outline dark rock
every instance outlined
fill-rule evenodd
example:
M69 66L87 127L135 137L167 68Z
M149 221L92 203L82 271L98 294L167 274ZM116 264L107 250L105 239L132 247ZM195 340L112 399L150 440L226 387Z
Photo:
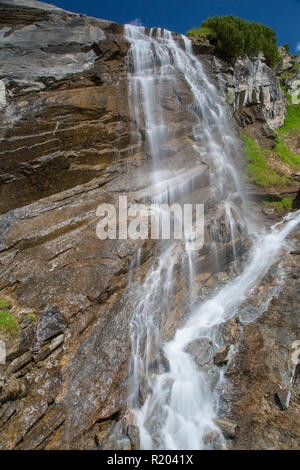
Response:
M222 445L220 432L214 431L203 436L203 443L207 446L208 446L214 450L218 449L222 449Z

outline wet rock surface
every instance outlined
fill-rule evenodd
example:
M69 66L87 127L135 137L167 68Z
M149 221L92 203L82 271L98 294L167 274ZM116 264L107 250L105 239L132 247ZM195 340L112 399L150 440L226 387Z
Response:
M222 392L224 409L228 411L226 415L240 427L232 444L232 449L298 449L300 441L299 427L299 391L297 387L299 371L292 354L297 348L299 334L298 297L300 269L298 263L293 259L293 255L287 254L283 262L287 271L281 282L279 290L272 291L270 274L262 282L256 294L254 311L250 299L244 303L243 311L248 313L248 319L253 318L251 322L244 323L236 353L226 371L227 384ZM265 296L268 291L270 297L266 300ZM278 276L275 270L274 275Z
M139 449L140 442L136 424L127 409L128 380L131 350L130 325L137 286L128 287L128 270L134 280L141 282L155 265L160 251L153 240L101 240L96 236L97 208L102 202L118 205L118 195L127 195L130 202L145 201L162 191L151 182L150 174L152 167L144 137L145 125L139 135L128 111L128 88L126 56L129 46L123 35L123 27L112 22L85 17L36 2L8 0L0 3L0 185L1 189L0 218L0 293L13 302L12 309L20 318L20 333L13 337L0 332L7 345L6 365L0 365L0 448L8 449ZM296 328L292 314L297 279L293 278L281 301L285 315L271 303L269 322L267 314L242 330L237 317L220 326L218 347L230 343L228 351L219 351L215 344L205 338L199 339L189 345L187 352L193 356L198 368L210 374L212 387L217 385L221 368L214 363L214 357L222 353L222 367L226 367L230 385L230 418L240 426L234 433L234 448L295 445L286 443L289 435L298 440L296 424L291 424L299 398L299 375L295 373L290 405L284 414L275 406L274 395L279 385L285 386L284 374L272 379L272 385L264 386L268 373L261 377L260 368L265 359L260 356L258 364L248 353L257 355L257 346L269 340L276 329L276 365L281 372L286 342L296 338ZM196 297L203 301L230 279L233 259L232 233L210 187L209 170L204 149L190 150L195 144L191 130L195 118L190 90L178 76L178 86L157 97L161 111L168 110L171 138L164 145L163 157L171 169L178 169L176 184L187 174L195 187L189 202L205 202L207 232L203 248L195 254ZM280 92L275 87L271 94L273 77L260 58L257 62L249 60L226 72L217 63L218 74L234 77L236 115L251 127L251 121L262 117L266 123L276 126L282 117L283 110ZM174 267L174 295L168 309L164 304L158 313L163 339L168 341L185 319L189 306L187 273L181 271L182 261L179 254ZM277 410L266 423L264 441L257 429L261 411L261 390L267 390L270 410ZM242 259L250 245L242 225L236 222L234 232L236 254ZM168 371L169 365L165 357L153 355L149 372ZM140 383L140 401L144 402L151 391L146 384ZM251 69L256 71L256 84L250 94L248 81ZM212 447L219 447L219 433L205 437ZM249 412L247 399L256 404L254 423ZM247 106L256 110L248 119L244 111ZM133 263L139 248L141 263ZM230 348L238 342L234 357ZM264 111L260 108L265 99L268 105ZM274 430L281 420L282 430ZM251 401L252 386L256 399ZM36 319L28 319L33 311ZM219 264L214 263L217 252ZM214 241L215 253L210 249ZM180 191L174 195L180 200Z

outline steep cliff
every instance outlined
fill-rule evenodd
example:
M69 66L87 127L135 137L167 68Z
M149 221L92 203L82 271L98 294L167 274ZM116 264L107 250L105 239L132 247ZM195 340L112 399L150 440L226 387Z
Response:
M148 271L157 263L158 249L154 241L129 240L100 240L96 237L97 207L102 203L117 203L119 195L126 195L131 202L142 201L156 190L150 178L151 161L144 136L145 127L139 132L128 108L128 71L131 65L127 55L130 44L124 37L123 25L67 12L39 2L6 0L0 3L0 180L1 188L0 293L10 305L9 310L18 322L18 331L13 335L6 331L0 333L7 346L7 362L0 366L0 445L2 449L40 449L134 447L134 440L127 425L127 390L131 344L129 330L134 294L128 285L128 270L134 278L144 279ZM209 166L205 158L205 149L196 149L191 130L196 115L190 90L179 72L176 77L178 86L157 97L161 113L168 112L168 124L173 136L162 146L163 157L179 175L190 172L192 180L198 182L193 197L207 205L207 237L205 245L195 259L199 275L195 294L204 299L228 278L233 269L233 247L240 259L245 261L250 243L241 224L235 223L234 236L224 217L209 181ZM237 122L249 136L263 144L273 142L274 130L283 124L286 113L285 97L274 74L261 57L239 59L233 67L209 55L202 57L207 69L227 98ZM241 421L242 432L235 447L261 446L257 441L246 439L248 416L243 426L239 413L239 392L249 387L244 355L252 348L244 337L238 357L241 371L234 384L239 389L225 414ZM180 272L179 263L176 267L176 295L162 326L164 339L171 337L176 326L180 324L187 308L186 273ZM217 266L210 248L213 235L219 262ZM118 443L115 430L116 423L120 424L124 440ZM237 166L245 166L239 152L233 155ZM292 447L278 436L277 447ZM269 335L270 325L252 327L264 329L262 335ZM142 253L141 264L134 263L139 247ZM191 172L197 160L197 175ZM182 161L188 153L189 157L182 169ZM279 323L278 312L272 312ZM274 379L274 387L281 381Z

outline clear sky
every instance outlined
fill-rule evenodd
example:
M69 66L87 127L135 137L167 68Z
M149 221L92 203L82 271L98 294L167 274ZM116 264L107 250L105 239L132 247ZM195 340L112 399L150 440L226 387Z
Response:
M122 24L129 23L135 20L148 27L157 26L181 33L185 33L189 28L196 27L209 16L232 14L250 21L260 22L274 29L277 35L278 45L289 43L291 53L300 53L300 0L49 0L47 2L67 10L99 18L112 20Z

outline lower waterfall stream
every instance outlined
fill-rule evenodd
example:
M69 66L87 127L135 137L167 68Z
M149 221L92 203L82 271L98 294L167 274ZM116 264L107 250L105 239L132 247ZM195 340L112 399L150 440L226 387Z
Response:
M132 358L129 405L134 411L139 430L142 449L209 449L203 438L209 433L217 431L218 385L224 380L220 372L213 386L209 372L198 369L188 349L192 342L204 338L215 341L218 325L234 316L250 290L263 276L276 259L288 234L300 223L300 211L290 214L280 223L274 225L268 233L262 230L251 234L241 201L241 186L234 162L242 150L231 128L229 114L217 88L209 81L203 65L192 53L191 43L186 37L173 34L165 30L125 25L125 36L131 45L128 54L129 105L133 120L145 144L145 152L151 161L150 179L142 192L148 202L171 204L193 202L203 203L209 207L206 223L212 262L217 266L221 261L217 245L221 222L227 227L231 250L231 274L226 284L202 301L195 294L194 283L199 272L197 254L190 250L188 240L181 242L175 240L163 243L155 266L148 270L142 285L134 285L136 300L131 325ZM164 331L171 310L172 298L176 293L174 274L176 266L185 280L188 291L185 311L172 335ZM254 241L246 263L242 265L239 252L239 240L251 237ZM166 98L178 88L184 89L187 96L185 104L178 95L177 110L172 108ZM182 106L189 113L190 122L176 122ZM196 192L201 186L209 189L206 201L199 200ZM159 356L168 366L150 370L152 362ZM184 148L181 153L178 137L182 138L182 128L187 128ZM209 170L208 182L204 183L202 172L204 164ZM141 384L147 391L143 401L139 399ZM141 253L139 249L135 265L140 265ZM219 448L225 448L224 439L220 437Z

